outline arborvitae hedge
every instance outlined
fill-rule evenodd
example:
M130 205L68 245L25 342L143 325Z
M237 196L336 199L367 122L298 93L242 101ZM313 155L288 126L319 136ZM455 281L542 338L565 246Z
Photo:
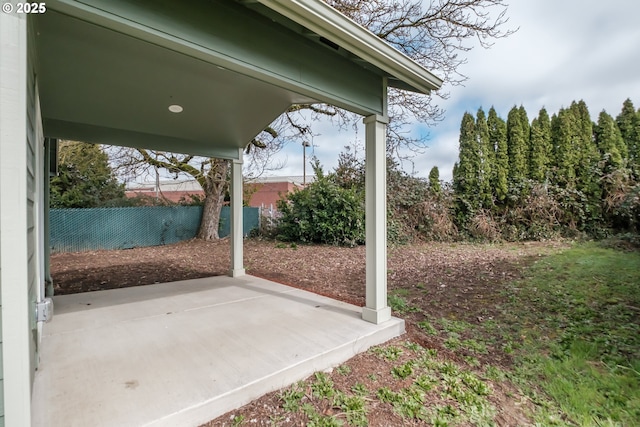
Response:
M454 217L459 229L473 237L478 237L478 218L482 218L486 230L503 229L502 235L509 239L540 238L554 234L584 232L594 236L601 236L614 231L635 230L640 221L633 213L640 210L640 201L634 195L639 193L638 141L640 137L640 111L636 111L630 100L626 100L616 120L603 111L596 124L592 122L585 101L572 102L569 108L564 108L550 118L543 107L530 125L524 107L513 107L509 112L506 124L491 107L486 122L481 108L478 112L475 123L471 123L469 112L463 116L460 138L460 159L455 169L453 190L455 202ZM475 127L477 136L474 144L466 134ZM536 207L555 213L551 215L534 213ZM488 189L483 180L486 175L490 176ZM476 152L481 153L477 158L471 155ZM490 193L492 201L485 200Z
M440 182L437 166L430 171L428 180L409 175L393 160L387 160L388 236L391 242L403 242L418 238L433 240L528 240L580 235L602 237L614 232L638 233L640 226L640 169L639 164L640 114L628 99L615 121L607 112L600 113L597 123L592 123L585 102L575 102L550 116L543 107L530 125L524 107L513 107L506 122L491 107L487 117L480 108L475 116L466 112L461 121L459 144L459 160L454 167L452 185ZM344 245L364 244L364 163L348 151L341 154L338 168L326 176L316 161L316 181L304 189L291 194L277 205L282 215L278 229L279 237L286 240Z

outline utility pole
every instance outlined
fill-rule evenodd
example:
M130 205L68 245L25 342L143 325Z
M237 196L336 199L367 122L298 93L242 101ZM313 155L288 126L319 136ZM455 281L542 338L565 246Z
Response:
M154 166L156 178L155 183L155 195L157 201L159 199L160 189L160 183L159 172L157 166Z
M311 145L308 141L304 141L302 142L303 150L303 186L306 186L306 147L312 146Z

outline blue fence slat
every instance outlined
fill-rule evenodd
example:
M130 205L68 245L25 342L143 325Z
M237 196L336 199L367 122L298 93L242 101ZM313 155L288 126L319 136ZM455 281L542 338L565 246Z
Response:
M105 249L124 249L136 247L154 246L168 244L190 239L196 236L202 213L202 206L160 206L156 207L93 208L83 209L50 209L50 240L52 252L72 252ZM244 220L243 229L245 236L259 224L259 208L244 208ZM223 237L229 234L230 213L228 207L222 208L219 234Z

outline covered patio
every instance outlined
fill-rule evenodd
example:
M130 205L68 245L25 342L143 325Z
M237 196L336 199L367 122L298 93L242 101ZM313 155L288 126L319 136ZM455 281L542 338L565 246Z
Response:
M370 347L384 342L404 332L404 321L394 318L379 325L361 321L361 308L302 290L246 275L241 278L217 277L55 297L56 320L45 326L40 354L42 361L35 378L33 397L33 426L52 427L88 426L197 426L245 404L266 393L284 387L313 373L336 366Z
M387 301L386 266L386 141L388 87L428 94L443 82L379 38L319 0L195 0L187 2L114 0L49 0L42 14L1 13L0 122L0 309L2 365L0 369L0 424L11 426L60 425L195 425L269 390L346 360L357 352L403 332L402 322L392 318ZM59 138L224 158L231 161L231 277L57 298L53 320L48 302L47 199L50 168L49 151ZM361 309L244 275L242 225L242 176L243 150L263 129L294 104L328 103L364 116L366 132L366 304Z
M228 159L231 163L231 277L244 276L242 237L243 152L251 140L293 105L327 103L361 115L365 124L366 184L367 300L362 316L366 321L384 323L391 315L386 299L386 160L387 92L389 87L425 93L440 87L440 80L370 32L344 16L320 0L270 0L250 1L198 0L178 5L173 1L53 0L47 4L47 13L35 16L32 22L35 94L41 107L43 133L47 140L67 139Z

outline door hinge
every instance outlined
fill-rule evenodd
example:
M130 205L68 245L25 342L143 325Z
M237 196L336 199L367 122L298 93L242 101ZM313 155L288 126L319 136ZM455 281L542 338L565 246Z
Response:
M52 319L54 312L54 306L52 298L45 298L41 301L36 303L36 322L43 322L47 323Z

